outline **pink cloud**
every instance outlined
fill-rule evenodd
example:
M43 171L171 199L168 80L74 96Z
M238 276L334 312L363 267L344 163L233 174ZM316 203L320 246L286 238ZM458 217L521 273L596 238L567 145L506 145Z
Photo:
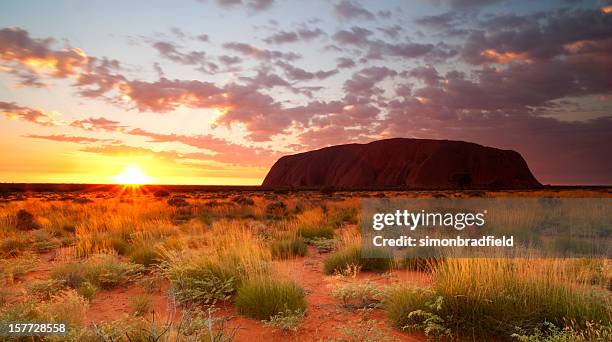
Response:
M99 139L90 137L74 136L70 136L62 134L57 135L28 135L25 137L40 139L62 142L69 142L81 144L100 142L107 141L115 141L108 139Z
M18 119L37 124L43 126L56 126L61 124L53 118L53 115L42 110L28 107L19 106L14 103L0 102L0 112L10 119Z

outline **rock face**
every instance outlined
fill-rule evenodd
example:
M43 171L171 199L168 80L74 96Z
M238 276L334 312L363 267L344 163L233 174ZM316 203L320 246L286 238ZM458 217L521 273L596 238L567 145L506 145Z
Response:
M367 144L355 144L339 145L280 158L273 166L263 182L262 187L284 187L307 188L329 187L344 188L378 188L391 187L437 189L482 188L527 188L541 186L531 173L525 161L519 153L511 150L503 150L484 146L473 143L458 141L396 138L371 142Z

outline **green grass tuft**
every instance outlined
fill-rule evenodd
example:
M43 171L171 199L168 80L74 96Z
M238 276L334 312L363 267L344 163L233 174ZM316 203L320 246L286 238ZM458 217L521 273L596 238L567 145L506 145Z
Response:
M290 311L294 312L299 311L305 311L306 307L306 303L304 291L300 286L293 282L289 281L280 281L269 278L256 278L245 282L238 291L236 298L236 305L240 313L248 317L263 320L269 320L273 317L285 312Z

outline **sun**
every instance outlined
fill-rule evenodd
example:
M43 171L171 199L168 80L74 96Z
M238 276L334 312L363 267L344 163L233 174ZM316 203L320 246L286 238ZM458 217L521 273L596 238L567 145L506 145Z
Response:
M140 185L149 183L151 180L150 176L145 175L139 167L134 165L128 165L122 173L114 177L114 179L117 184L132 185Z

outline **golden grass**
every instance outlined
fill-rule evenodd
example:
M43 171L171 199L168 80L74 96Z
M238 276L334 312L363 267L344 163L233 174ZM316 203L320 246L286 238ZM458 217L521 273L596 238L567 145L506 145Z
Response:
M316 193L295 195L253 194L254 205L240 205L232 202L230 197L220 199L189 197L190 207L175 208L164 201L145 196L128 199L116 198L94 199L93 203L80 204L69 201L47 201L36 199L0 204L0 253L5 260L0 263L3 284L13 284L14 280L35 267L39 260L31 252L43 252L50 248L60 252L56 259L59 264L69 261L79 266L94 262L97 254L111 254L118 265L130 261L149 266L147 272L154 270L158 261L171 288L183 294L185 299L208 304L235 296L243 284L263 279L296 280L289 269L279 278L279 268L300 265L301 260L273 261L272 249L283 249L274 256L285 258L284 253L296 258L304 252L302 244L296 248L292 245L274 247L274 243L298 241L307 231L318 235L322 228L331 230L340 260L337 264L361 264L361 255L352 252L361 246L361 238L357 226L359 199L351 198L341 201L330 201ZM492 259L449 259L433 265L433 286L425 292L397 292L398 321L403 322L406 307L401 303L414 305L416 309L431 310L420 298L428 300L443 298L442 309L437 314L462 319L452 328L469 329L479 326L496 333L503 330L504 337L515 325L530 329L547 320L560 325L600 321L609 324L611 299L608 288L612 282L611 262L607 259ZM72 292L62 297L54 297L41 307L56 311L78 324L78 318L70 315L71 308L83 301ZM41 229L25 232L17 230L16 213L23 208L34 216ZM288 214L281 219L269 219L266 215L266 204L280 200L286 204ZM534 216L502 217L514 226L535 220ZM527 192L520 196L550 196L550 193ZM573 191L561 197L576 197L586 192ZM423 193L408 196L429 196ZM54 242L50 246L41 240ZM39 241L38 249L33 243Z

